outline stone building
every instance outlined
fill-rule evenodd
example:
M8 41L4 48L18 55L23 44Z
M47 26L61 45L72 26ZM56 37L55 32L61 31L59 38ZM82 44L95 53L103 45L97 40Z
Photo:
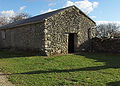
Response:
M48 55L65 54L70 53L79 52L82 50L87 50L89 45L89 39L92 37L91 32L91 28L95 26L95 22L91 19L85 14L75 6L71 6L69 7L68 7L51 12L40 15L30 18L22 20L8 24L4 26L0 27L0 48L3 49L22 50L27 50L39 52L42 55Z

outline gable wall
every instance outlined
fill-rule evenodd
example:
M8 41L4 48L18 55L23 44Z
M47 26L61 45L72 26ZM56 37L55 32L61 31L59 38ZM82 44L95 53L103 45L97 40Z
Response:
M87 48L88 46L88 30L89 28L94 26L95 24L89 19L84 15L79 13L79 10L76 10L76 8L71 8L67 10L59 13L58 14L51 17L46 20L45 25L45 45L46 51L48 55L63 54L67 54L68 52L68 34L71 33L76 33L77 35L76 41L75 52L79 52L80 51L84 48Z
M1 33L2 29L0 32L0 47L3 48L17 49L20 50L30 50L43 51L44 53L44 22L40 22L42 23L31 24L18 27L12 28L5 30L6 34L6 36L5 40L2 40Z

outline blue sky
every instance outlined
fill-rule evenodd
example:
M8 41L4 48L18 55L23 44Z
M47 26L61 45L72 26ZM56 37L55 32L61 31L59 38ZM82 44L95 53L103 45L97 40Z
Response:
M106 22L117 22L115 21L119 22L120 20L120 13L119 9L120 7L119 3L120 5L120 0L0 0L0 15L6 15L8 16L13 15L18 12L26 12L30 14L32 16L33 16L43 13L58 9L64 7L72 5L75 5L83 11L95 21Z

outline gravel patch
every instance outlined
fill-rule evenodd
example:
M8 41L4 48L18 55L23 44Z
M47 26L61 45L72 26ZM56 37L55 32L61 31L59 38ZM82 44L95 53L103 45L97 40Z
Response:
M0 86L16 86L9 81L8 80L7 75L6 75L1 72L0 73Z

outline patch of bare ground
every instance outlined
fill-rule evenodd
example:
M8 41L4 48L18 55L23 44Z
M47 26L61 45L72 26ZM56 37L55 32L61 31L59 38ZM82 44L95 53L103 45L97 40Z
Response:
M1 72L0 73L0 86L16 86L9 81L7 80L9 79L6 77L9 77Z

